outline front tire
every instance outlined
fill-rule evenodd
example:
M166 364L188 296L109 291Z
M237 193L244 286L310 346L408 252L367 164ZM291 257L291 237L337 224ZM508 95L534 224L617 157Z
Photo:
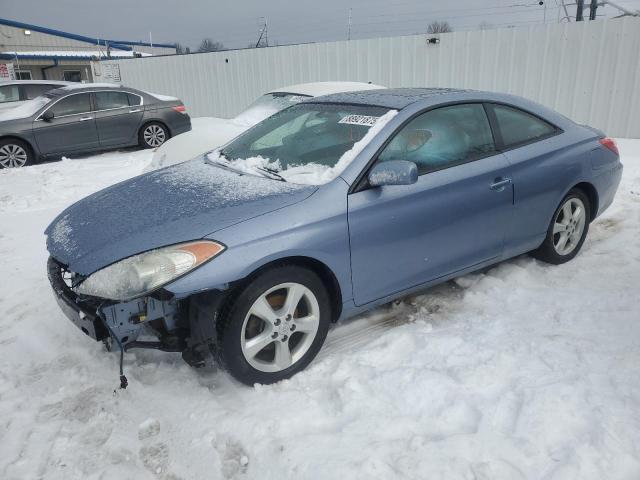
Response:
M589 226L591 211L591 206L588 198L581 189L572 189L564 198L554 213L544 241L540 247L533 252L533 256L547 263L558 265L569 261L577 255L585 241Z
M231 302L229 307L224 309L217 323L217 341L214 347L214 354L222 366L234 377L241 382L251 386L256 383L270 384L290 377L304 369L318 353L326 337L330 323L331 309L328 294L320 278L312 271L293 265L285 265L267 271L252 280Z
M158 148L160 146L169 138L169 132L166 126L158 122L151 122L146 124L140 129L139 136L139 142L141 147L148 149Z
M4 140L0 140L0 168L18 168L35 163L34 162L34 156L30 147L23 141L15 139L8 139Z

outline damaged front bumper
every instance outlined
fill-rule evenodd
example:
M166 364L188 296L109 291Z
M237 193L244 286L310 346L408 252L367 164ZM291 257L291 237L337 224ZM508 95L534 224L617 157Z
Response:
M124 302L119 302L76 294L71 287L77 280L77 276L51 256L47 263L48 275L57 303L68 318L82 331L94 340L104 342L110 350L112 340L124 350L135 348L150 348L170 352L182 352L184 360L194 366L203 366L216 336L215 322L224 294L218 291L204 292L179 301L170 294L162 290L155 292L151 295ZM148 337L156 337L151 341L144 339Z

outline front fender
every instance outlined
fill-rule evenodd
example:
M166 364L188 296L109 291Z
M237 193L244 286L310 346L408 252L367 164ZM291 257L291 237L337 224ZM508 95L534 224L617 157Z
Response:
M189 274L166 286L165 289L181 299L197 292L214 289L226 289L229 284L244 279L263 266L278 260L294 257L305 257L322 263L333 273L339 284L343 301L352 299L349 243L347 217L347 184L340 178L322 187L314 194L301 202L218 231L211 235L212 239L223 243L229 248L218 257Z

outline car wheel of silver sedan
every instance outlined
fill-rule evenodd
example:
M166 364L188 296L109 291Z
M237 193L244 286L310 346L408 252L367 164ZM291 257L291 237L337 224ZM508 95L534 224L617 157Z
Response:
M581 189L572 189L562 201L554 214L544 242L534 253L536 257L548 263L557 264L565 263L575 257L581 248L588 231L591 214L589 199Z
M5 140L0 142L0 166L3 168L19 168L31 163L31 153L29 147L19 140Z
M247 384L261 383L266 384L288 378L304 368L316 355L324 342L330 321L331 310L326 289L321 279L312 271L293 265L287 265L269 270L249 283L238 296L231 301L232 305L222 314L217 326L218 340L214 353L226 369L238 380Z
M145 148L156 148L162 145L168 138L168 132L165 126L156 122L145 125L141 130L140 135L140 143Z

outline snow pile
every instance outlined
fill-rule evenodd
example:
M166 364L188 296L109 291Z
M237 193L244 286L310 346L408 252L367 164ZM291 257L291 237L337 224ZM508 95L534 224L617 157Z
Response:
M149 160L150 151L105 155L0 172L0 270L3 280L0 302L0 478L76 479L131 478L141 479L418 478L514 480L527 479L630 480L640 478L640 307L638 301L640 274L640 141L619 141L625 170L615 204L592 224L582 252L571 262L554 268L524 256L443 285L418 296L332 328L324 348L308 369L290 380L271 386L243 387L221 372L190 369L178 355L133 350L124 357L130 389L116 391L118 353L107 353L70 323L55 304L45 274L44 227L68 204L108 184L138 174Z
M44 96L39 96L31 100L25 102L20 105L2 112L0 112L0 121L5 121L29 118L51 101L51 98Z
M266 159L260 156L245 159L225 160L218 150L208 153L207 158L213 162L222 162L237 170L251 174L260 174L257 169L263 168L274 170L288 182L300 184L315 185L326 184L341 174L344 169L350 164L393 117L397 114L397 110L391 110L379 117L362 139L355 143L352 148L344 153L333 167L317 164L293 165L283 169L279 161Z

